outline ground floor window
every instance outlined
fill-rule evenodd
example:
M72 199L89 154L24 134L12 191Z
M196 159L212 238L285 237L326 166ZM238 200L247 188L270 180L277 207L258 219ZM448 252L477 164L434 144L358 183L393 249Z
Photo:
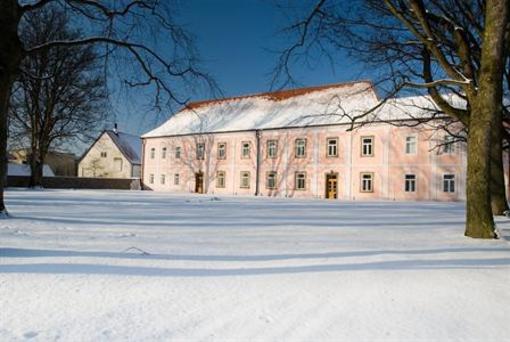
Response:
M240 187L243 188L250 188L250 172L246 171L242 171L241 173L240 182Z
M271 171L266 173L266 188L269 189L276 189L277 179L277 172Z
M405 177L405 192L415 192L416 190L416 175L412 174L406 174Z
M163 173L160 177L160 182L163 186L165 184L166 180L166 175L164 174Z
M179 185L180 181L180 176L177 172L175 175L174 173L174 185Z
M455 175L451 174L447 174L443 175L443 192L450 193L454 193L455 191Z
M219 188L224 188L225 186L225 171L217 171L216 178L216 187Z
M150 184L154 184L154 174L150 174L149 178L149 182Z
M361 192L373 192L373 173L361 173L360 177L361 179Z
M295 189L298 190L305 190L306 188L306 173L304 172L296 172L295 175Z

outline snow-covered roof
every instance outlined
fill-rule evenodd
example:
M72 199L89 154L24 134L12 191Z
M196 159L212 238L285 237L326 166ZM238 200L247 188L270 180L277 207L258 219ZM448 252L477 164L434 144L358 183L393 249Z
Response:
M368 110L377 104L378 100L372 84L367 81L355 82L288 90L215 100L190 103L187 107L170 117L167 121L157 128L143 135L142 138L212 132L221 132L290 127L299 127L349 122L349 119L341 114L355 115Z
M141 164L141 160L142 142L141 137L122 132L116 132L112 130L106 130L105 132L114 142L121 152L128 160L132 164Z
M360 116L356 122L365 122L431 118L440 111L429 96L412 96L389 99L382 103L377 97L372 84L368 80L317 87L296 89L208 101L194 102L172 116L160 126L141 136L145 138L179 135L264 129L344 124L352 123L353 118ZM460 108L465 107L465 103L458 97L452 96L444 96L448 102Z
M8 162L8 176L30 176L31 174L30 166L26 164L21 164ZM55 176L53 170L47 164L43 164L43 176L46 177L53 177Z

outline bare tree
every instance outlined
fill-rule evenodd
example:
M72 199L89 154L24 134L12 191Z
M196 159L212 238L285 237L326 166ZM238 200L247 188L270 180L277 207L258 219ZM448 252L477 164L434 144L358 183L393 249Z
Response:
M508 84L509 52L509 0L464 1L456 0L362 0L350 3L332 0L317 0L307 6L294 23L286 31L297 40L282 52L275 73L274 83L282 79L285 83L292 81L291 70L294 63L315 53L332 57L335 50L345 49L363 60L368 66L378 70L381 76L379 85L384 90L386 99L408 89L416 89L427 92L441 111L464 125L468 134L468 162L466 235L479 238L495 238L491 202L491 172L499 192L495 192L492 198L499 200L497 211L502 210L507 206L503 189L502 154L503 119L509 113L503 102L503 81L505 76ZM465 100L465 105L460 106L450 102L444 94L454 94ZM352 120L364 120L369 113L357 116ZM491 155L494 163L491 169Z
M118 66L112 73L105 69L108 76L117 76L129 87L147 87L154 95L153 99L156 106L173 103L184 104L187 99L175 90L180 89L189 91L201 86L214 86L209 76L198 69L199 61L190 36L175 20L176 2L169 0L121 0L117 1L101 0L1 0L0 5L0 26L3 30L0 36L0 212L6 214L3 192L5 186L7 163L7 115L12 85L21 72L22 61L32 55L60 47L69 47L91 45L101 48L107 66ZM24 19L28 14L40 11L51 6L66 11L73 25L79 26L83 29L81 36L76 38L49 40L40 44L31 45L23 40L19 33Z
M10 108L9 139L30 147L28 160L31 168L30 187L42 186L43 168L47 152L57 144L68 143L78 140L87 141L100 128L105 117L106 97L104 77L98 61L99 57L93 46L75 46L70 48L62 47L40 51L23 60L21 70L12 92ZM44 10L26 15L21 35L24 41L31 45L39 45L51 40L64 40L75 39L80 36L79 32L68 27L68 17L62 10Z

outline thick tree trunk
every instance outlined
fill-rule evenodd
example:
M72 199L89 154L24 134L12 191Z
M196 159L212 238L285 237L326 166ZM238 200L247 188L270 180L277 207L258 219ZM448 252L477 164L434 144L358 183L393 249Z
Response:
M6 210L4 200L4 188L6 184L8 159L7 152L8 120L8 112L11 88L16 77L22 56L22 46L19 40L17 31L19 21L21 17L20 8L17 0L2 0L0 3L0 26L2 30L0 37L0 214L6 215Z
M485 27L484 31L478 92L475 98L471 99L472 111L469 127L468 148L467 199L466 236L477 238L492 238L496 237L491 205L490 187L491 139L492 129L496 129L498 112L502 110L502 82L504 62L504 38L506 25L508 21L507 10L508 0L486 0Z
M501 123L492 130L492 135L491 139L492 143L491 152L491 199L492 213L495 215L503 215L503 213L509 209L506 196L506 195L503 160L502 141L502 125ZM501 117L496 119L497 121L501 122Z
M33 188L36 187L42 187L43 167L44 163L40 158L36 157L32 157L31 161L30 162L31 173L30 177L29 186Z

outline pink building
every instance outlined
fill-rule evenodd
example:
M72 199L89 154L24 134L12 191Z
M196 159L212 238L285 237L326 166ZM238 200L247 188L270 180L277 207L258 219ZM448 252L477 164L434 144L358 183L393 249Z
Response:
M427 97L407 97L388 102L367 115L379 102L371 82L360 81L349 83L283 91L193 103L173 116L161 126L143 135L143 155L142 180L145 186L157 191L202 193L228 195L250 195L365 200L385 199L394 200L461 200L465 198L466 153L464 143L452 142L441 126L449 121L445 116L436 116L434 120L419 124L417 120L431 117L436 108ZM357 116L363 116L356 121L365 123L360 128L352 129L352 119Z

